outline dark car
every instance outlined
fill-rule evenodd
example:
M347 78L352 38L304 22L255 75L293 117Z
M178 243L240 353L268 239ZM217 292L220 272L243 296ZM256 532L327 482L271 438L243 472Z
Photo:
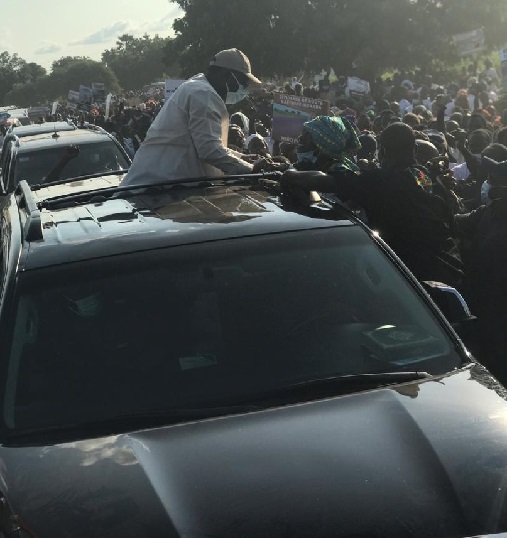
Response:
M16 127L12 126L8 129L3 140L0 156L0 171L4 167L7 153L5 150L10 143L18 138L40 134L52 133L67 130L76 130L78 127L72 122L57 121L59 122L47 122L40 124L34 124Z
M78 129L77 125L70 121L56 121L54 122L47 122L28 125L24 126L14 127L11 126L7 131L3 144L6 145L7 142L15 137L21 138L38 134L52 133L67 130L74 130Z
M3 533L21 528L19 536L58 537L367 537L459 537L507 531L506 477L507 465L507 406L505 391L483 367L475 362L431 299L385 244L343 207L321 201L308 205L280 194L272 186L250 180L204 180L131 189L117 186L120 177L108 176L31 190L24 180L5 202L2 215L1 346L0 489L4 496Z
M0 176L1 186L4 192L11 192L22 179L26 180L30 185L62 179L69 179L92 174L129 168L131 161L125 151L112 135L99 128L76 128L72 123L58 122L63 124L61 130L56 123L51 128L44 124L37 128L30 126L23 128L15 128L6 138L2 151ZM26 129L26 133L21 130Z

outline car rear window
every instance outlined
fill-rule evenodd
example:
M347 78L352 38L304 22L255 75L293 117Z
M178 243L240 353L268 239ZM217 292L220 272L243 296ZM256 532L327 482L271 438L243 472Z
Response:
M108 139L97 143L79 144L79 155L68 162L63 168L58 177L52 179L68 179L85 175L129 168L129 164L124 155L113 141ZM16 185L20 180L26 180L30 185L42 183L63 158L67 150L67 146L60 146L56 148L48 148L41 150L29 152L20 152L17 156L15 167L15 181Z

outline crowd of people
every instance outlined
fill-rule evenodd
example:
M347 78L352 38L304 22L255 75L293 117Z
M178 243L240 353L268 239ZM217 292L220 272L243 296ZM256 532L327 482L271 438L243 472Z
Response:
M281 88L263 84L252 74L249 59L238 49L220 51L211 61L206 73L191 78L164 104L162 94L144 96L138 104L130 107L128 98L117 98L109 118L100 106L87 113L63 112L66 119L97 124L114 134L133 158L133 164L122 184L132 186L175 179L226 174L247 174L267 170L282 170L281 191L323 192L348 205L387 242L420 281L440 281L460 289L478 318L481 358L499 378L507 383L507 280L503 273L507 263L507 95L503 95L501 77L490 61L471 63L459 76L443 81L424 73L396 73L392 78L375 80L368 95L352 95L347 89L347 77L326 78L307 87L296 78ZM273 91L330 100L330 115L317 117L305 123L297 143L272 138Z

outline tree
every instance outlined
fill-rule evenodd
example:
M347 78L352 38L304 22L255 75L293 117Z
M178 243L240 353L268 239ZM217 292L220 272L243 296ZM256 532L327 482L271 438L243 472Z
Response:
M452 43L452 35L482 27L486 29L490 48L503 44L505 24L507 20L507 3L503 0L489 0L481 3L474 0L258 0L235 0L169 0L179 5L185 14L174 22L175 38L167 43L164 58L167 63L177 58L186 76L202 71L216 52L225 48L238 47L249 56L256 72L263 76L290 75L303 70L316 72L333 66L336 73L352 74L371 78L391 68L402 68L428 67L439 61L450 62L458 59Z
M6 51L0 52L0 102L4 102L7 93L11 91L15 84L21 84L27 82L33 82L45 75L45 71L42 67L35 63L28 63L16 54L11 55Z
M77 57L73 58L67 57L53 63L52 73L47 77L41 80L38 86L38 94L44 96L47 100L51 100L67 96L69 90L79 90L79 85L85 85L89 86L93 82L100 83L104 83L108 91L115 93L120 91L118 80L113 71L102 63L85 58Z
M127 90L140 88L144 85L162 79L164 75L165 66L162 61L163 53L167 40L158 36L151 38L147 35L137 38L128 34L124 34L118 38L115 48L104 51L102 55L102 61L117 75L120 85Z
M18 73L18 79L20 83L33 83L42 78L46 76L47 72L43 67L33 62L25 63L19 68Z
M78 62L85 60L91 60L91 58L82 56L68 56L60 58L59 60L53 61L51 70L53 74L59 71L62 72L66 71L70 66Z
M5 96L4 103L14 104L20 107L29 107L42 102L39 98L40 95L38 85L39 84L32 82L20 83L14 84L14 86Z
M286 74L299 70L305 65L305 44L307 2L300 0L239 0L232 2L225 0L174 0L185 12L185 16L175 21L173 27L177 36L168 43L165 50L164 60L168 66L178 57L184 76L189 76L205 69L214 54L222 49L236 47L244 51L249 57L258 72L265 75Z

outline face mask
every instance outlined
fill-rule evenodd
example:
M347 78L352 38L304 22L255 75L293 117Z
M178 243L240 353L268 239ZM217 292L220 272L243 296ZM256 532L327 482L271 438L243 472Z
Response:
M233 92L229 91L228 85L226 85L228 90L225 103L228 105L233 105L238 103L244 99L248 94L248 90L246 86L241 85L233 73L231 73L234 78L239 86L237 91Z
M302 162L307 161L305 162L310 162L313 164L315 163L317 159L317 155L312 151L308 151L310 152L297 152L297 158L298 162Z

